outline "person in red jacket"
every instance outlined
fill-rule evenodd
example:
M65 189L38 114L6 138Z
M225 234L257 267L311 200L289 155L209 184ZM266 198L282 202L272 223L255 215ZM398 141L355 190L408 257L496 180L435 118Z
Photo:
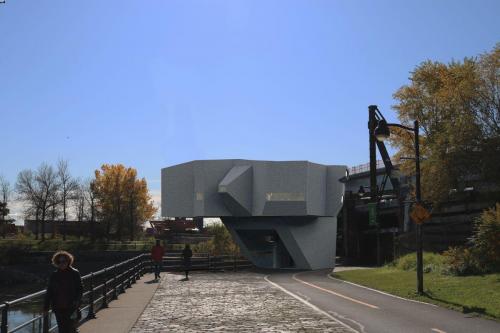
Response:
M160 245L160 240L156 240L156 245L152 247L151 254L152 259L154 267L155 276L155 280L160 278L160 273L162 266L163 259L164 253L164 247Z

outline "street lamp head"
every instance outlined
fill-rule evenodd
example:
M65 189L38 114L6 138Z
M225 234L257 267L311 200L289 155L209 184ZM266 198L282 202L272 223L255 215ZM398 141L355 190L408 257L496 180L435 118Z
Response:
M377 140L382 142L389 138L390 136L390 131L386 121L383 119L382 119L378 121L378 124L374 131L374 136L375 136Z

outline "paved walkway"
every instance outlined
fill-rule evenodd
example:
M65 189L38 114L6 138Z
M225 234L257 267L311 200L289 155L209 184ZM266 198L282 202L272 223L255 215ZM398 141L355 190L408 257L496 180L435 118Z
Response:
M119 333L128 333L150 301L159 285L153 281L154 274L146 274L124 293L119 295L118 299L109 303L109 308L101 310L96 313L96 318L85 322L81 325L79 329L81 333L94 333L98 332Z
M219 273L195 272L189 281L181 281L183 275L171 274L165 274L159 287L148 305L132 329L131 333L154 332L271 332L350 332L350 330L328 315L317 311L290 295L265 280L265 275L251 272Z

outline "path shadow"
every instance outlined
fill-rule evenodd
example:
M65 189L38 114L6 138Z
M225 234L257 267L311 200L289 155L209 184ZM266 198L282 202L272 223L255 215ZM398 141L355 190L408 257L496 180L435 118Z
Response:
M486 308L474 306L469 306L442 299L435 296L429 291L423 293L428 297L431 299L447 304L451 305L461 310L462 313L470 315L483 315L492 316L486 309Z

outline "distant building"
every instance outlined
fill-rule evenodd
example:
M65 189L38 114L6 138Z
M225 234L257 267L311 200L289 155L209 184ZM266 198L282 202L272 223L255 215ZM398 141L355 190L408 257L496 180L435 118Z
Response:
M448 201L443 203L440 208L432 210L432 219L424 224L423 229L424 251L444 251L450 246L464 245L472 234L473 221L484 209L492 206L495 202L486 194L499 189L493 189L487 184L471 176L459 189L451 189ZM369 164L358 166L350 168L349 177L344 177L340 180L345 183L345 189L342 212L339 216L339 253L353 262L370 263L376 263L376 227L368 224L368 202L370 202L370 183ZM383 262L392 260L397 255L415 251L415 226L410 217L411 205L410 185L414 183L414 178L398 174L401 202L396 195L390 181L386 181L385 189L380 198L378 217L380 229L381 257ZM385 169L382 162L378 160L377 169L377 184L382 184L384 180Z
M53 233L54 231L59 234L73 235L77 236L90 234L91 226L90 221L62 221L44 220L45 228L45 233ZM41 221L31 220L24 220L24 232L29 232L34 233L41 232ZM97 236L105 236L105 224L98 222L94 222L94 231Z
M203 220L202 218L193 219L179 218L174 218L170 219L148 221L151 225L150 231L146 231L151 235L153 235L157 238L166 240L168 244L195 244L207 241L214 238L204 233Z

